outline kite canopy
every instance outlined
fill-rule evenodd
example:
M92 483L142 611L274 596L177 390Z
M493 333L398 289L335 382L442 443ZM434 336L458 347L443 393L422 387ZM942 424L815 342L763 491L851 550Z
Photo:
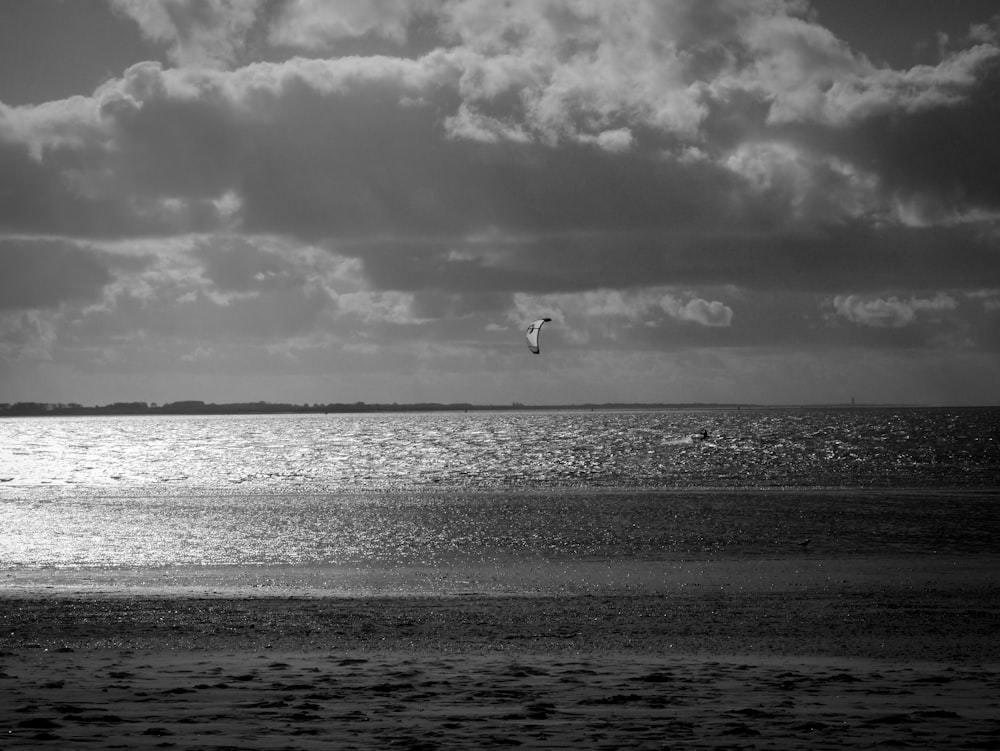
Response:
M535 354L540 354L538 339L541 327L545 323L551 321L551 318L540 318L532 322L529 326L526 333L527 340L530 351Z

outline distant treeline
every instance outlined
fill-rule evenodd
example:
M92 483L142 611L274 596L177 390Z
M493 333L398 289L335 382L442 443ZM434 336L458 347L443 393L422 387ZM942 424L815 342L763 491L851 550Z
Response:
M412 412L429 411L472 411L568 409L577 410L610 409L727 409L754 408L753 405L618 403L566 405L528 405L518 402L507 405L483 405L464 403L367 403L362 401L350 403L300 404L260 402L219 404L190 400L161 404L142 402L119 402L98 406L86 406L76 403L48 403L34 402L0 403L0 417L98 415L231 414L326 413Z
M20 402L12 404L0 404L0 416L90 415L173 414L255 414L288 413L363 412L409 410L413 411L428 410L476 409L474 405L443 404L368 404L364 402L316 404L302 404L259 402L217 404L194 400L188 400L161 404L142 402L118 402L97 406L85 406L75 403L54 403Z

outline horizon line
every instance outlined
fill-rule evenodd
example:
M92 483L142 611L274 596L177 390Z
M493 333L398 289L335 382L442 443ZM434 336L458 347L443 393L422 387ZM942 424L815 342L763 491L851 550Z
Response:
M532 404L516 401L506 404L490 404L466 402L368 402L364 401L316 403L272 402L266 401L216 403L199 400L182 400L162 403L137 401L89 405L72 402L30 402L0 403L0 416L31 416L89 414L121 415L134 414L189 414L322 413L408 412L419 411L519 411L607 409L611 410L702 409L731 410L748 409L841 408L947 408L967 409L996 407L996 404L961 405L945 404L869 402L843 401L796 403L718 402L582 402L547 404Z

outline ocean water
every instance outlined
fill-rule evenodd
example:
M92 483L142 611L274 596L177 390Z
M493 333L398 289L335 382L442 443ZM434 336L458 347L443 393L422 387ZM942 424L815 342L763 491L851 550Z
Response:
M0 419L0 570L88 567L348 565L429 565L538 560L650 560L726 556L767 558L802 554L802 539L823 555L996 555L1000 546L1000 409L857 408L640 411L460 412L345 415L146 416Z

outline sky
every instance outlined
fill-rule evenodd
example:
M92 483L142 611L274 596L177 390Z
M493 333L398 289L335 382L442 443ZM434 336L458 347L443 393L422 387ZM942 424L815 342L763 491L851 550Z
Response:
M1000 404L1000 10L994 0L370 0L4 0L0 5L0 402L209 401L549 404L631 402ZM530 354L523 334L530 320L546 315L540 355Z

